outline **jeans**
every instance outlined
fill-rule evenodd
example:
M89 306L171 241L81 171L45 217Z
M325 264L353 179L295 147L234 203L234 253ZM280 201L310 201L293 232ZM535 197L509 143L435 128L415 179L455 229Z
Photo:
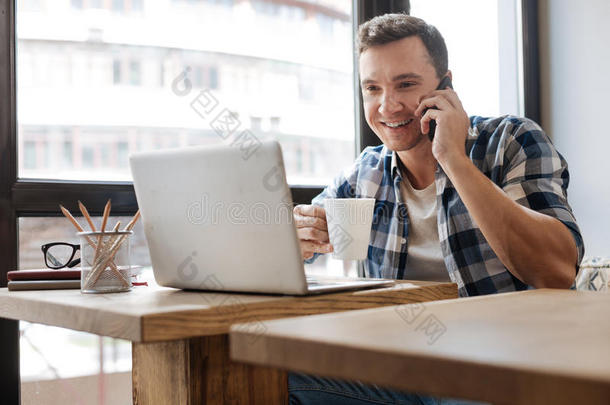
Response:
M311 404L330 405L342 405L353 404L357 405L374 404L434 405L481 405L484 403L471 401L445 398L437 398L429 396L391 390L372 385L366 385L360 382L323 378L304 374L288 373L288 384L290 405L307 405Z

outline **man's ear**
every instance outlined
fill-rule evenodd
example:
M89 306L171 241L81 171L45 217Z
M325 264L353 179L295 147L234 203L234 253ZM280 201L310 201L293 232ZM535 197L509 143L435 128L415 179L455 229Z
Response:
M452 82L453 80L452 74L451 70L448 70L446 76L448 76L451 80Z

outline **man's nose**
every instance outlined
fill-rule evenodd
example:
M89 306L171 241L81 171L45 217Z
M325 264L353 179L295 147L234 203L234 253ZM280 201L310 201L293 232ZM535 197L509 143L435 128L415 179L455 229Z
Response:
M383 115L390 115L393 113L400 111L403 107L399 100L397 100L394 93L389 92L384 94L379 107L379 113Z

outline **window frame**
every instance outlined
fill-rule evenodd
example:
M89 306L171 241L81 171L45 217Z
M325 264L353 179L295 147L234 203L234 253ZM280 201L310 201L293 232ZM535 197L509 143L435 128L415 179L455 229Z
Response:
M7 101L0 103L0 259L0 288L7 285L7 272L18 267L18 218L23 217L37 217L60 216L57 206L61 203L73 212L78 213L77 200L84 201L92 215L102 215L106 199L111 198L113 202L113 215L133 215L138 209L132 182L69 181L26 179L17 179L17 146L15 32L15 0L0 0L0 60L0 98ZM524 91L525 116L540 122L540 74L538 46L538 0L521 0L522 12ZM19 321L0 318L0 358L5 359L0 371L0 387L3 403L20 404L19 343ZM359 24L375 16L389 12L409 11L409 0L353 0L353 32L355 37ZM354 51L354 87L356 143L354 155L371 145L379 145L379 140L365 122L357 74L357 56ZM292 185L291 190L294 203L309 203L313 197L322 191L322 186Z

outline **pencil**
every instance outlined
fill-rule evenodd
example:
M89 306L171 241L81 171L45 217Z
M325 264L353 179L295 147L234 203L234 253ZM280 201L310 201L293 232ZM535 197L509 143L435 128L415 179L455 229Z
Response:
M83 228L80 225L67 209L61 205L59 205L60 208L62 212L67 219L69 219L72 224L76 227L79 232L84 232Z
M91 230L95 232L96 230L96 228L88 212L88 211L82 202L79 200L78 202L79 208L81 212L89 224L91 228Z
M104 254L105 254L112 249L114 244L118 238L117 234L112 236L110 236L106 242L101 244L98 260L94 260L94 264L93 267L95 267L101 260L100 258L104 256ZM113 233L119 231L119 228L121 223L122 222L118 221L112 230Z
M122 236L114 235L104 245L100 253L100 257L94 261L93 269L85 282L85 285L91 284L92 287L97 283L105 268L108 263L112 263L113 259L127 235L120 235ZM123 276L118 269L112 269L123 283L127 286L130 284L128 282ZM125 229L130 231L139 216L137 213ZM121 222L119 221L114 227L113 232L118 232Z
M117 238L117 236L112 236L104 243L103 243L97 260L95 260L88 278L85 282L85 286L87 286L92 278L98 273L103 272L104 268L100 266L104 256L106 254L112 249L113 245ZM111 232L117 232L119 229L121 223L119 220ZM118 276L123 277L118 270L118 268L112 269Z
M79 232L85 232L84 230L76 220L67 209L60 204L60 206L59 204L60 209L64 215L76 228ZM92 248L96 249L98 245L97 245L87 236L85 236L85 238L88 243ZM114 262L111 262L110 265L113 269L118 271Z
M101 244L103 237L103 233L104 233L111 207L111 199L108 199L104 209L101 227L100 230L102 234L99 235L97 241L98 241L95 252L94 257L94 262L96 262L101 248Z
M125 228L124 231L128 231L132 230L140 216L140 211L138 210L132 219Z
M61 205L59 205L60 209L64 215L76 228L79 232L84 232L84 230L76 220L66 208ZM85 236L86 239L89 244L92 248L96 248L96 245L89 237Z
M105 231L105 227L107 223L109 214L111 209L111 199L109 199L106 204L104 209L102 223L101 228L101 232L103 232Z
M114 258L114 256L117 252L119 247L123 242L126 239L127 235L123 235L118 238L117 242L115 238L113 241L113 245L110 249L109 259L103 263L102 268L103 269L108 261L112 261ZM124 229L123 231L131 231L135 225L141 214L139 210L138 210L132 219ZM91 273L87 280L85 284L89 284L90 281L92 285L96 285L95 284L101 275L101 271L96 271L95 274ZM97 262L97 254L94 262ZM115 273L119 271L117 270Z

